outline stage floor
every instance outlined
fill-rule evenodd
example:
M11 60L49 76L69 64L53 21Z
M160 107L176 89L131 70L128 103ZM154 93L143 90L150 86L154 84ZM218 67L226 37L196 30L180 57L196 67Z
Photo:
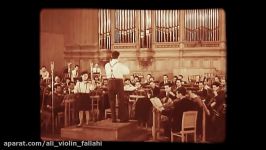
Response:
M145 129L142 128L138 126L138 122L134 120L132 120L127 123L112 123L110 118L109 119L103 120L96 122L90 122L89 125L84 125L81 127L72 126L64 128L61 128L61 137L62 139L73 140L92 140L111 141L147 141L149 138L150 132Z

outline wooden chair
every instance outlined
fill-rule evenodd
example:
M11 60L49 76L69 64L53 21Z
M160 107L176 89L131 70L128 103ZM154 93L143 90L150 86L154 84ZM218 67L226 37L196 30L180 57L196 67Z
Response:
M171 142L173 142L174 135L175 136L179 137L181 138L181 142L185 142L186 141L187 143L187 134L193 134L194 136L194 142L196 142L196 129L197 119L198 111L187 111L183 113L182 122L181 131L179 132L175 132L171 131Z
M105 109L105 119L107 119L107 116L110 115L111 115L111 109L109 108L107 109Z
M91 110L92 118L95 122L96 121L99 119L99 102L100 98L99 95L94 95L96 96L90 96L91 100Z
M111 113L111 108L107 108L109 109L105 109L105 119L107 119L107 115L111 115L112 111ZM116 115L118 118L118 108L119 108L118 104L117 95L116 98Z
M107 108L109 109L105 109L105 119L109 118L108 117L109 114L111 117L111 108ZM116 116L118 116L118 106L116 106Z

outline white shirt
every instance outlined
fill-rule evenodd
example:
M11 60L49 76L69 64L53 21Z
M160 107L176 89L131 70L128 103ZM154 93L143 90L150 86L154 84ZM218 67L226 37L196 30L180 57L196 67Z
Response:
M49 77L49 72L47 70L45 71L40 70L40 75L41 75L43 79L48 79Z
M125 75L129 74L129 70L127 66L122 64L123 63L119 63L117 59L112 59L110 62L105 65L106 76L108 79L112 78L111 75L112 75L111 71L111 67L112 65L113 73L114 78L119 79L123 79L123 75Z
M88 82L84 81L82 82L77 82L75 87L74 88L74 93L90 93L91 89L90 86L91 86Z
M101 73L101 69L99 68L92 68L92 72L95 73Z
M73 81L75 80L73 79L78 77L78 70L77 72L74 68L74 70L72 70L71 79L71 81Z
M137 87L135 87L132 85L130 84L126 84L128 85L124 85L124 91L133 91L137 89Z

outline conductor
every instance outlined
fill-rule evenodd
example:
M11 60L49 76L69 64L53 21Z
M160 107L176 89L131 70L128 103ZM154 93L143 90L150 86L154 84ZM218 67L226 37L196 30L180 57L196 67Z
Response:
M117 118L120 119L120 122L128 122L129 118L128 105L128 99L125 99L124 97L124 93L123 76L129 74L129 70L128 67L118 61L118 58L120 54L118 51L113 51L112 54L112 58L105 66L106 76L108 80L108 94L111 110L112 123L113 122L117 122ZM117 117L116 115L116 97L117 95L118 107L118 115Z

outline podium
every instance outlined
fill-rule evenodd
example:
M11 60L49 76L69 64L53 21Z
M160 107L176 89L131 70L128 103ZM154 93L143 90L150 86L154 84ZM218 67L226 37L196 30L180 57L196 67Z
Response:
M132 120L126 123L112 123L111 119L105 119L107 120L103 120L96 122L91 122L87 125L83 125L82 127L70 126L72 127L61 128L61 138L65 140L92 140L111 141L144 141L148 140L148 135L149 135L148 131L145 130L138 127L138 122Z

